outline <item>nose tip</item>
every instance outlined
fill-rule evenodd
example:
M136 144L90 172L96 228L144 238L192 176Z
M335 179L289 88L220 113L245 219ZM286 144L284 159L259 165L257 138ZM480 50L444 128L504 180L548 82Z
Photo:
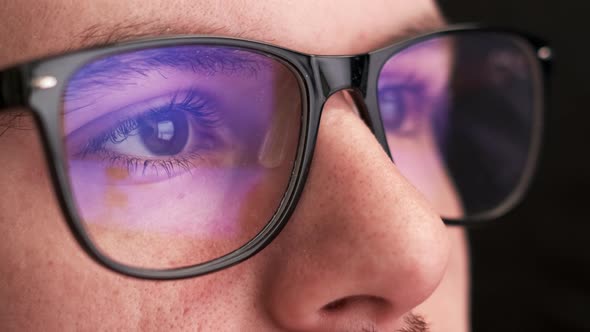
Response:
M433 292L443 276L450 247L445 227L438 215L428 206L424 198L402 177L370 131L345 101L340 98L325 106L313 162L305 189L293 217L271 249L275 258L272 267L272 276L268 278L268 308L274 318L283 328L304 331L349 331L351 326L379 326L388 330L398 324L401 318Z

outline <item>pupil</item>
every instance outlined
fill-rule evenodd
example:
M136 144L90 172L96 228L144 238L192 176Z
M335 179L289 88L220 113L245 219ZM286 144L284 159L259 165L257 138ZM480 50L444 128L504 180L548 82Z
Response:
M188 124L186 116L183 111L176 111L150 117L139 121L139 132L141 140L146 149L156 155L175 155L181 152L188 142Z

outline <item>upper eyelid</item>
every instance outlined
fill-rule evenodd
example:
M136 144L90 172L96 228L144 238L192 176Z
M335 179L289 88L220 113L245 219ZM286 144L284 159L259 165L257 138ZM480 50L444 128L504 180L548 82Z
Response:
M220 72L239 73L254 75L263 67L271 65L264 56L254 53L229 48L225 49L217 47L208 48L199 46L179 46L158 49L138 51L126 54L113 55L90 63L80 69L71 77L64 97L66 101L77 97L85 92L91 91L97 87L130 84L126 81L131 77L144 76L149 72L165 68L171 68L181 70L187 70L208 75Z

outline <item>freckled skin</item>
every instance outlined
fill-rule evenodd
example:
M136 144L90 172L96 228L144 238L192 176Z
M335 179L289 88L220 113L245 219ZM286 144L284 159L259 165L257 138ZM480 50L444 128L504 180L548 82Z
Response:
M127 171L123 169L114 167L111 167L106 169L106 174L105 174L108 179L115 181L125 180L128 176L128 171Z
M271 245L248 261L228 269L203 277L177 281L158 282L132 279L107 271L88 258L71 236L55 199L36 130L8 130L0 139L0 183L7 193L0 200L0 307L0 330L17 331L167 330L206 331L355 331L364 326L375 326L378 331L394 331L403 325L403 318L413 311L424 315L434 331L468 332L467 303L467 251L462 230L445 226L426 200L397 170L349 103L337 94L325 106L313 163L305 190L294 215L284 230ZM228 1L101 0L85 1L53 0L4 2L0 17L0 67L76 47L82 42L81 33L96 25L118 25L137 20L151 21L155 18L172 33L197 33L203 26L218 27L223 34L264 41L304 52L322 54L349 54L368 51L391 42L390 38L410 23L427 15L437 18L437 10L430 0L405 1L401 0L341 1ZM328 304L351 298L357 299L327 312ZM116 193L112 193L113 204L123 204ZM123 175L115 171L106 175L117 179ZM191 193L177 193L188 200Z
M108 206L113 207L124 207L127 203L127 195L115 189L112 190L106 193L105 201Z

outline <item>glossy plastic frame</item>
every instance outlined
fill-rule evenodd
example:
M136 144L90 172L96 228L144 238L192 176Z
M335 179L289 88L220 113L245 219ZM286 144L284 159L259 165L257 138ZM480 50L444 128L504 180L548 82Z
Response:
M204 275L239 263L259 252L276 237L289 219L295 208L304 187L312 159L323 106L328 97L338 91L347 90L351 92L363 119L371 129L378 141L390 155L378 108L377 91L377 81L382 66L393 55L410 46L430 38L484 32L506 34L519 38L529 45L534 55L540 54L543 49L550 50L542 40L521 32L470 25L461 25L416 37L367 54L348 56L322 56L310 55L258 42L237 39L202 36L179 36L137 41L84 50L19 65L0 71L0 113L12 107L26 107L33 112L43 136L43 145L61 207L72 233L83 248L96 262L114 271L138 278L155 279L178 279ZM92 60L109 55L143 49L180 45L219 45L237 47L263 53L278 59L291 68L300 80L305 108L302 113L300 141L293 172L286 192L274 216L261 232L245 245L226 255L211 261L197 265L173 269L159 270L131 267L120 263L103 254L93 243L86 232L75 207L67 176L61 132L61 101L67 81L80 67ZM462 220L444 220L449 224L469 224L497 217L516 205L523 196L531 180L538 157L543 125L543 106L540 100L533 125L532 150L526 171L519 186L507 200L496 209ZM537 61L540 73L547 77L550 65L550 57L538 56ZM545 87L540 86L542 96Z

